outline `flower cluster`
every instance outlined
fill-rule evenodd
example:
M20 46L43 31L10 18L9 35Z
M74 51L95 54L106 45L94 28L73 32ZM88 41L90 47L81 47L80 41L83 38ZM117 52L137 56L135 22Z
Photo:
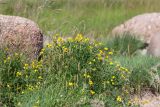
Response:
M55 37L53 41L53 45L49 51L51 52L52 56L48 55L51 60L52 57L52 62L48 63L50 64L54 64L52 66L56 67L56 69L55 74L58 70L59 72L59 76L61 71L61 75L65 74L66 75L65 80L66 82L64 83L68 90L72 90L74 89L81 88L83 94L94 96L97 93L103 93L104 91L109 92L116 91L114 92L118 94L115 97L115 101L119 102L117 103L122 103L122 101L126 98L122 98L127 94L128 95L129 94L129 90L128 88L130 71L126 68L121 66L119 63L115 62L113 58L114 54L113 50L106 47L101 43L95 41L91 41L87 38L85 38L82 34L78 34L75 38L71 38L71 37L65 40L63 38L59 37ZM117 93L118 90L123 90L124 93Z

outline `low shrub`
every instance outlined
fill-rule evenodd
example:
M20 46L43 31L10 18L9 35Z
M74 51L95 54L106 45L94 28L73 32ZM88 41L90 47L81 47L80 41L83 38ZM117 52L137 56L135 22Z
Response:
M1 57L0 64L0 74L1 72L0 79L1 86L0 93L0 100L3 104L5 107L5 105L9 107L14 107L16 101L14 101L14 98L19 94L24 93L25 90L34 90L38 88L38 83L39 85L43 78L42 76L44 75L42 69L42 61L36 61L36 60L31 62L27 61L27 59L21 54L16 53L11 55L7 55L6 53L8 52L1 51L0 53Z
M41 54L43 54L43 71L47 72L46 78L43 82L43 84L39 90L35 92L28 92L25 94L19 96L17 100L21 106L29 107L32 106L44 106L48 107L53 106L86 106L91 104L91 100L95 99L102 100L105 106L109 106L113 105L118 107L124 105L128 106L128 102L129 100L127 96L129 95L129 79L130 71L112 60L113 53L111 49L104 47L101 43L88 41L90 39L83 37L80 33L74 38L68 38L67 40L63 40L63 38L59 37L54 37L52 44L47 44L46 48L42 50Z

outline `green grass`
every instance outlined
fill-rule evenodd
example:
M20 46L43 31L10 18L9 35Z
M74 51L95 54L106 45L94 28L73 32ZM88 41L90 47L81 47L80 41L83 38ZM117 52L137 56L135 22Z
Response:
M160 58L150 57L151 56L146 56L136 55L138 56L131 57L121 56L117 56L114 58L115 60L120 62L122 65L123 66L129 68L132 72L131 77L130 75L131 86L134 87L134 92L132 93L138 93L138 94L147 89L152 89L152 91L160 91L160 87L159 86L160 84L157 84L156 81L156 76L160 75L160 71L158 70L154 70L152 69L156 69L156 65L159 64ZM155 85L156 84L158 85L158 87Z
M145 47L145 44L141 41L135 38L134 35L132 35L128 33L124 34L123 36L119 36L117 35L114 37L109 39L109 38L103 40L103 41L106 46L107 47L112 48L116 54L129 56L134 55L136 54L137 50L142 49Z
M48 45L45 51L40 52L44 54L43 63L37 61L29 62L23 57L18 59L17 57L11 55L11 61L4 53L0 51L1 58L0 63L0 96L0 100L6 105L11 106L15 105L18 107L60 107L64 106L68 107L73 106L86 107L90 107L93 100L97 100L100 104L101 100L106 107L118 107L123 106L129 107L128 103L130 94L139 94L146 89L150 89L156 92L160 92L160 85L157 81L157 76L159 79L160 73L159 66L157 70L152 70L152 68L159 63L160 59L152 57L134 54L136 50L140 48L143 44L134 38L119 38L113 39L107 38L112 28L119 24L136 15L147 12L159 12L160 8L160 0L52 0L2 0L3 3L0 3L0 14L15 15L22 16L34 20L40 27L46 35L53 36L57 34L64 36L76 36L77 33L82 33L87 37L96 38L99 42L95 42L93 47L92 42L83 42L80 40L79 42L72 41L66 42L62 45L55 44L56 39L53 43L55 47ZM103 44L101 47L100 42L103 42L105 46L110 48L107 52L114 50L114 54L108 60L106 55L110 54L108 53L103 54L104 48ZM88 86L89 79L82 77L87 71L92 77L92 82L94 82L94 86ZM24 66L27 62L29 64L29 68L25 70ZM122 102L116 100L118 96L122 97ZM91 95L90 90L95 91L95 95ZM74 86L68 86L69 82L74 83ZM118 66L116 62L117 62L121 65L119 69L115 68ZM123 74L125 70L130 72L130 74ZM23 73L18 77L17 76L17 72ZM32 66L35 64L40 66L37 68ZM121 79L124 75L126 80ZM116 78L113 83L114 75ZM114 72L119 70L123 72ZM58 42L62 42L60 38ZM69 51L69 55L65 53ZM127 90L128 94L124 92ZM77 38L81 39L81 37Z
M7 0L2 4L0 4L0 14L18 15L26 17L31 19L38 23L45 33L47 34L48 30L52 32L52 34L59 33L64 36L65 35L71 36L76 34L80 32L89 35L96 37L102 35L103 37L107 35L113 27L138 14L146 12L159 12L160 7L159 6L160 3L159 0L105 0L107 1L101 0L85 0L87 1L81 0L83 1L75 0L56 0L52 1L44 0Z

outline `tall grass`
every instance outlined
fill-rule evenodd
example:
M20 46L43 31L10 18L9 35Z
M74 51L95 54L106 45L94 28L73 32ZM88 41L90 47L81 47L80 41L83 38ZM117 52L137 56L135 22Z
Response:
M58 32L63 35L69 35L71 36L80 32L86 34L97 36L107 36L108 32L115 26L123 22L131 17L141 13L148 12L159 12L160 7L159 6L160 3L159 0L53 0L55 1L49 0L3 0L1 1L5 3L0 4L0 13L2 14L17 15L26 17L31 19L37 22L43 30L45 32L51 31L53 35L54 34Z
M115 57L115 60L119 61L122 65L128 68L132 71L130 78L131 83L131 87L134 87L133 93L137 93L139 94L144 91L147 90L151 90L153 92L157 92L159 91L160 93L160 84L158 83L160 75L159 67L156 66L159 65L160 58L158 58L147 56L138 55L138 56L131 57L121 56Z
M129 56L134 55L136 54L137 50L143 50L141 49L145 48L145 43L144 43L141 41L135 38L135 36L131 34L127 33L124 34L120 36L116 35L115 37L108 39L104 39L103 41L106 45L108 47L113 49L115 53L119 54L120 55L125 55Z

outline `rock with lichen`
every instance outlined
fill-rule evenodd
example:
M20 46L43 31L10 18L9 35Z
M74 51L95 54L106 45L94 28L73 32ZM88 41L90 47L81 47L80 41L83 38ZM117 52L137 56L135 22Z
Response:
M28 19L17 16L14 16L0 15L0 49L7 49L8 53L11 53L18 52L26 54L29 58L33 58L37 57L40 51L43 47L43 36L41 31L36 23Z

